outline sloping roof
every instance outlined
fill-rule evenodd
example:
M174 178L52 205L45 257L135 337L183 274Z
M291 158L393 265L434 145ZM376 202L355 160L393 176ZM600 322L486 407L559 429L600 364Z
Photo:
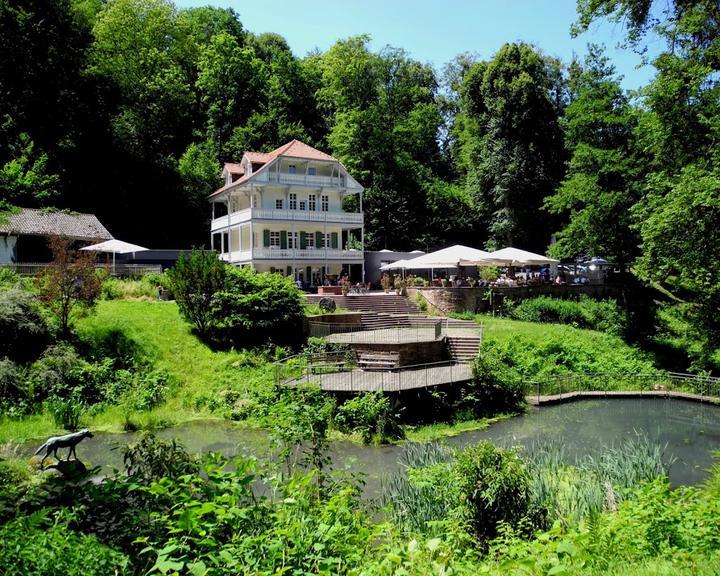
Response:
M100 222L95 215L57 211L30 209L25 208L19 213L10 215L5 223L0 224L0 233L19 235L37 235L41 236L60 235L75 239L95 241L100 240L108 240L113 238L109 232Z
M236 163L225 163L223 168L231 174L240 174L240 175L244 174L244 168L242 164Z
M245 152L243 157L247 157L252 163L261 163L264 165L251 174L246 174L233 182L225 185L211 194L209 197L213 197L239 185L245 182L262 171L275 159L282 156L303 159L339 162L335 158L302 142L298 140L293 140L268 153L252 152ZM227 162L225 166L231 165Z

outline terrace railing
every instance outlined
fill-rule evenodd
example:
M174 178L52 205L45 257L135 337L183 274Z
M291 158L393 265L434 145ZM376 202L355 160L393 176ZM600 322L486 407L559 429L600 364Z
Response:
M535 381L526 382L526 395L537 397L539 401L542 397L555 397L560 399L564 396L585 392L661 392L665 391L690 394L702 398L713 398L720 399L720 378L672 372L657 372L659 373L637 374L587 373L560 375Z
M368 326L361 324L348 324L312 321L308 323L309 335L313 337L330 338L343 343L407 343L434 340L438 340L444 337L446 333L446 325L441 319L410 317L404 316L395 318L389 316L386 324L375 326Z
M134 264L116 263L114 267L112 265L100 264L95 265L97 269L106 269L112 276L137 277L150 273L162 273L162 266L159 264ZM12 270L18 274L24 276L33 276L37 274L48 267L49 263L26 262L28 263L17 263L0 265L0 268L4 268Z
M275 386L296 386L308 383L315 383L328 390L347 392L375 391L394 392L402 390L425 388L442 384L467 381L471 376L470 366L452 360L404 366L386 370L359 370L356 356L351 350L318 354L294 356L275 362Z

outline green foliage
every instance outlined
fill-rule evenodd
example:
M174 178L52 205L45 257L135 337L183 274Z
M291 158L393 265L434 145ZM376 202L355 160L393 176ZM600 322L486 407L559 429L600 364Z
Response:
M270 427L272 436L286 462L291 463L303 462L321 470L327 463L327 433L335 405L334 400L323 392L318 386L304 385L295 389L283 388L278 391L275 401L266 408L265 422Z
M369 443L374 440L382 443L405 436L399 422L399 418L388 397L379 392L362 394L344 402L338 408L334 418L335 423L341 431L349 433L359 433L364 443Z
M532 333L517 333L511 338L487 338L483 344L483 353L487 353L489 349L495 349L491 354L510 369L527 381L541 380L546 377L562 374L580 373L595 374L649 374L656 371L649 356L637 349L626 345L620 338L587 331L546 331L541 338Z
M520 244L532 249L543 250L547 243L547 231L536 215L544 197L552 192L560 179L564 154L558 117L559 111L551 98L552 80L552 63L528 44L504 44L489 62L476 62L464 73L460 87L462 115L467 122L467 143L463 152L469 159L469 169L466 180L467 189L481 217L488 221L489 242L495 247Z
M130 561L126 556L102 544L96 537L76 533L70 527L70 518L59 515L55 518L46 512L39 512L28 517L15 519L0 527L0 566L3 566L3 574L8 576L100 576L130 574Z
M507 450L496 447L488 441L482 441L476 445L465 448L458 453L450 474L459 496L458 511L461 519L466 522L473 535L484 545L498 534L499 525L503 523L515 528L521 528L532 519L533 514L529 472L516 450Z
M70 398L60 398L54 397L48 400L46 404L48 409L51 414L56 425L66 430L75 431L79 429L80 420L84 411L84 406L78 395Z
M217 342L242 347L254 345L262 345L269 341L275 344L286 345L298 344L302 337L301 323L304 315L302 294L290 277L269 273L258 273L250 267L237 268L233 267L227 269L223 288L213 296L210 307L212 337Z
M175 266L167 271L171 288L180 311L187 321L191 322L200 335L205 338L209 335L213 318L211 303L216 294L223 286L227 269L225 264L219 259L215 253L192 249L190 254L182 253L178 259Z
M546 297L538 297L530 299L525 299L512 309L511 316L519 320L530 322L555 323L567 324L579 328L595 330L617 336L624 336L626 331L626 317L616 302L611 300L600 301L585 297L581 297L579 301L571 300L563 300Z
M170 281L167 275L163 274L147 274L138 279L125 279L109 277L103 280L101 292L101 298L105 300L131 299L144 300L157 300L159 295L159 287L163 287L163 289L169 289Z
M23 362L37 358L50 340L50 331L48 325L39 308L38 302L29 292L16 288L0 289L0 333L4 334L0 342L0 357L7 357L15 361Z
M2 358L0 361L0 413L6 414L12 416L19 416L31 410L29 394L26 385L26 379L23 369L7 358Z
M506 363L500 351L492 342L488 342L483 347L472 365L473 379L462 399L462 405L468 405L475 415L493 415L504 412L511 412L519 410L524 404L524 384L522 376L513 366Z
M600 47L591 45L583 67L574 62L570 72L570 83L573 96L564 113L563 122L565 129L566 146L571 155L566 176L555 194L545 198L545 208L554 214L567 214L567 224L556 234L557 242L551 246L549 253L558 259L600 254L619 264L623 268L637 253L638 237L631 228L632 220L630 209L639 197L638 187L635 183L638 171L632 151L632 133L636 119L613 68Z
M184 475L196 473L199 469L199 462L187 452L185 448L175 440L163 441L151 434L145 433L135 442L126 446L123 451L123 461L126 473L134 481L147 484L166 478L176 479Z

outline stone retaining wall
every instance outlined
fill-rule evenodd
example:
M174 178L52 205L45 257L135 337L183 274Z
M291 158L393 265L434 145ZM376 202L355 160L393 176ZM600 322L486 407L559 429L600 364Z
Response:
M564 299L575 299L583 295L598 299L615 298L619 297L619 290L616 286L608 285L550 285L519 287L477 287L473 288L467 287L454 288L448 287L417 287L408 289L408 296L414 301L418 291L425 299L430 313L442 315L455 312L485 312L490 310L489 294L492 289L493 299L496 304L504 298L521 299L532 298L540 296L547 296Z

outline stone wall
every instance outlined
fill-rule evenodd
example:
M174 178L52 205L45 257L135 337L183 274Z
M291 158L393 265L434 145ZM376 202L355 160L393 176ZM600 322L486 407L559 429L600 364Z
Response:
M444 288L440 287L416 288L408 288L408 296L414 301L418 291L425 299L430 313L443 315L454 312L485 312L490 310L489 294L492 289L493 300L496 305L504 298L511 298L517 300L542 296L565 299L576 299L583 295L598 299L615 298L619 297L619 290L616 286L608 285L550 285L519 287L478 287Z
M434 341L398 344L386 343L353 343L352 346L356 351L364 350L376 352L395 352L399 354L399 362L400 366L406 366L436 362L447 360L446 347L445 339Z

